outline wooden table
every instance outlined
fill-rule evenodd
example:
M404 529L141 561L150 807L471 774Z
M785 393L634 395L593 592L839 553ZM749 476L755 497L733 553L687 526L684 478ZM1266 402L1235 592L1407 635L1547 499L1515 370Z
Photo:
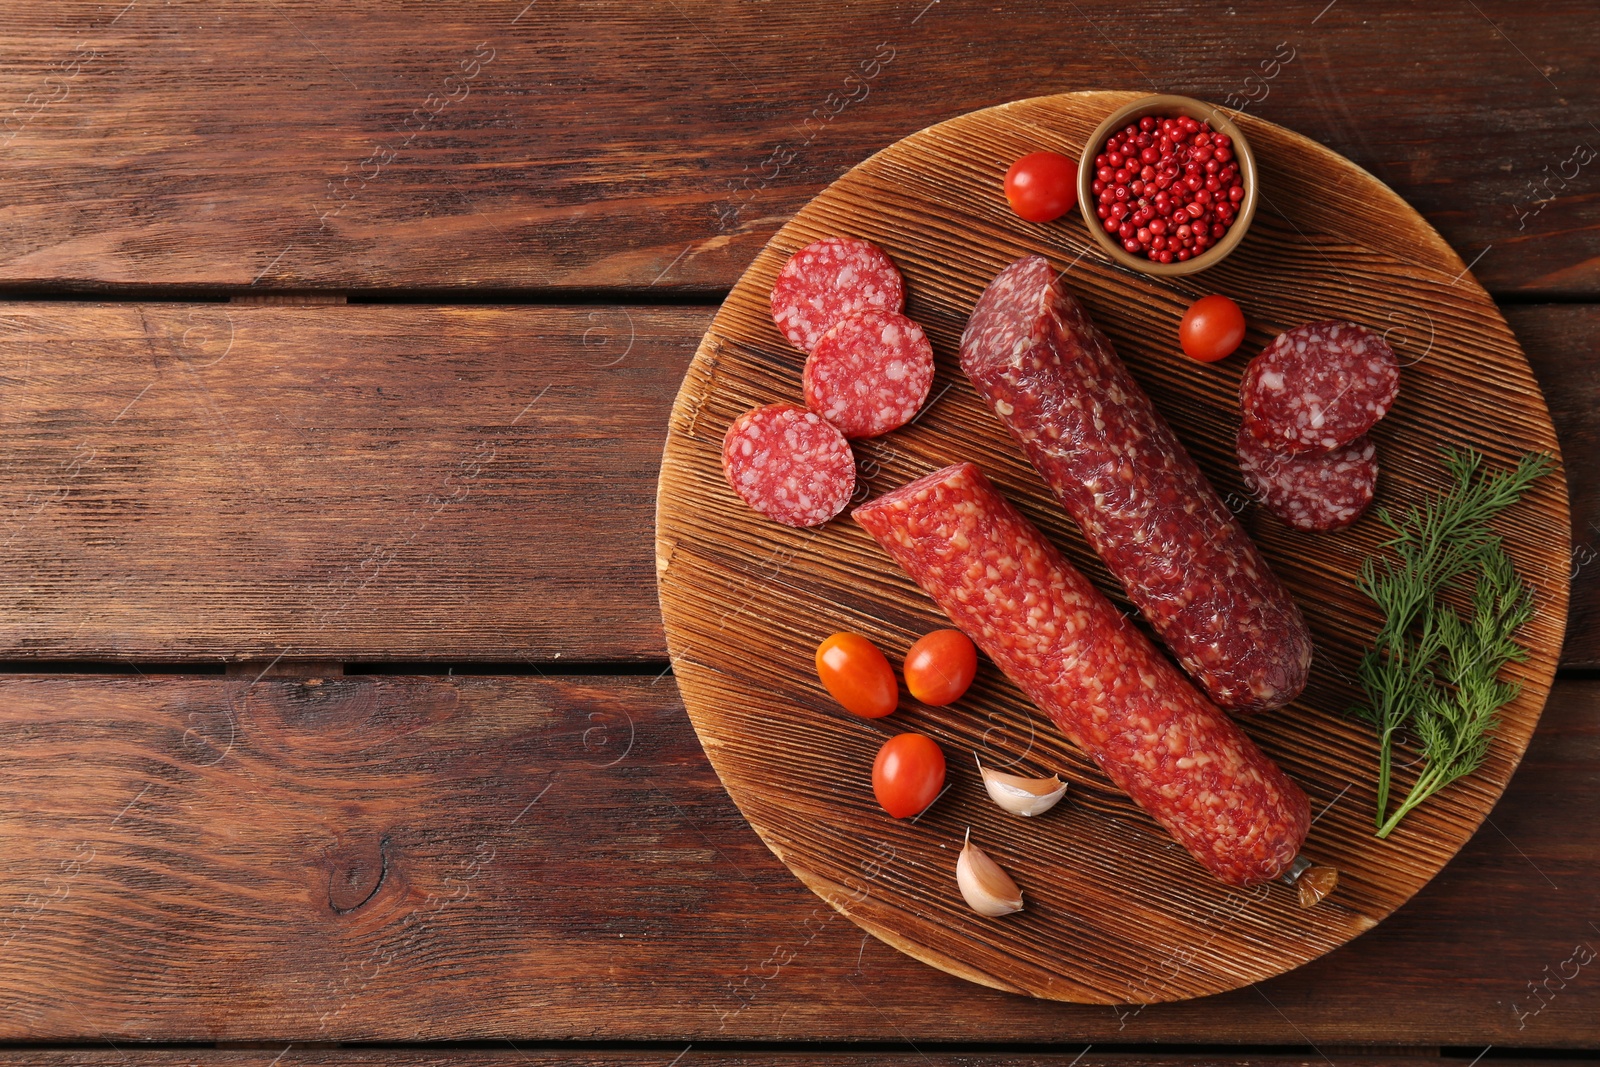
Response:
M9 1061L60 1064L796 1064L1407 1063L1600 1047L1600 252L1600 24L1590 3L1471 2L1432 11L1342 0L1256 6L868 2L345 4L70 2L2 5L1 54L0 359L0 761L0 1035ZM1033 1002L963 984L872 941L813 897L761 845L718 785L687 722L665 660L649 549L655 481L667 412L683 369L722 296L778 224L855 160L931 122L1008 99L1078 88L1146 86L1235 102L1329 144L1385 180L1429 217L1501 303L1542 381L1561 436L1573 492L1575 581L1563 672L1523 766L1483 832L1412 903L1359 941L1285 977L1214 999L1129 1010Z

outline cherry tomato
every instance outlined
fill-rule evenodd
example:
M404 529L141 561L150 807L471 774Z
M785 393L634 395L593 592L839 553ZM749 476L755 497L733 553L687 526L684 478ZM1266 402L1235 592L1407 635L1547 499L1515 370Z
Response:
M1245 318L1239 306L1226 296L1217 294L1203 297L1190 306L1181 322L1179 332L1180 341L1185 354L1198 361L1213 362L1225 358L1238 348L1245 335Z
M960 630L942 629L926 634L912 645L904 660L904 675L907 687L914 698L929 706L944 706L960 698L973 681L977 666L976 651L971 641Z
M884 717L894 711L898 704L898 687L893 669L884 655L867 639L854 633L843 632L830 635L817 648L815 662L819 678L830 694L849 711L859 716L870 718Z
M938 797L944 785L946 768L945 759L937 743L925 735L914 733L903 733L890 738L881 748L875 760L872 777L874 793L879 802L890 815L896 818L915 816L923 811Z
M1008 169L1004 183L1005 195L1014 212L1025 220L1035 222L1049 222L1070 211L1077 204L1077 162L1066 156L1051 152L1034 152L1019 159Z

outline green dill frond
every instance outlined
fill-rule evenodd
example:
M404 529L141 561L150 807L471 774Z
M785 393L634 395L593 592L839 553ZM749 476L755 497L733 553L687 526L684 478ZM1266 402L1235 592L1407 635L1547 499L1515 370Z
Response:
M1380 752L1376 824L1379 837L1387 837L1403 816L1436 792L1483 765L1500 709L1516 697L1521 687L1498 680L1502 667L1527 656L1513 636L1536 612L1532 590L1523 583L1490 520L1517 501L1532 483L1554 468L1554 458L1542 453L1526 453L1513 469L1485 473L1483 456L1471 450L1445 452L1444 465L1454 484L1401 514L1382 508L1377 518L1393 535L1380 545L1391 555L1362 562L1356 587L1380 609L1385 619L1357 670L1368 703L1354 710L1377 728ZM1394 739L1403 726L1416 736L1425 767L1393 816L1388 814ZM1471 606L1465 618L1445 601L1453 589Z

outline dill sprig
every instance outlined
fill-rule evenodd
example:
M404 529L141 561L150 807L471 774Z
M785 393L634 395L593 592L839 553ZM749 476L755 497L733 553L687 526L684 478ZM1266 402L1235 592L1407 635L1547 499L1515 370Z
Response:
M1365 560L1358 577L1358 588L1383 611L1384 622L1358 669L1369 704L1356 710L1377 728L1380 752L1376 823L1378 837L1387 837L1404 815L1431 795L1480 766L1496 723L1495 714L1518 690L1497 681L1501 667L1525 653L1511 638L1533 612L1532 592L1519 580L1509 556L1488 521L1516 502L1528 487L1554 467L1550 455L1526 453L1514 469L1485 473L1481 454L1447 450L1444 463L1454 485L1398 518L1381 508L1377 517L1394 535L1382 545L1395 558ZM1395 737L1413 722L1426 767L1394 816L1388 816ZM1465 621L1441 599L1450 589L1471 586L1473 613Z
M1378 829L1377 836L1385 839L1408 812L1459 778L1478 770L1486 757L1498 710L1520 694L1520 685L1499 680L1498 675L1505 663L1523 660L1527 654L1511 637L1534 613L1532 591L1519 580L1508 554L1497 544L1485 550L1484 565L1474 588L1472 617L1465 621L1452 609L1442 606L1437 617L1443 652L1436 671L1437 683L1428 686L1414 713L1414 724L1426 766L1399 807Z

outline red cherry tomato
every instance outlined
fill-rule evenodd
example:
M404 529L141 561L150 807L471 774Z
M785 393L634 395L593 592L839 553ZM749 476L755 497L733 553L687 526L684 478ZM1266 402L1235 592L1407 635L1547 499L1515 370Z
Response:
M1181 322L1179 332L1180 341L1185 354L1198 361L1213 362L1225 358L1238 348L1245 335L1245 318L1239 306L1225 295L1210 295L1197 300L1186 312Z
M1014 212L1025 220L1035 222L1049 222L1070 211L1077 204L1077 162L1066 156L1051 152L1034 152L1019 159L1008 169L1004 183L1005 195Z
M873 718L886 716L896 709L899 695L895 674L886 657L867 639L854 633L842 632L829 636L817 648L815 662L819 678L830 694L849 711L859 716Z
M903 733L890 738L881 748L874 763L872 779L875 796L886 811L896 819L918 815L937 798L943 788L946 770L945 759L937 743L925 735L913 733Z
M914 698L929 706L942 706L952 703L964 694L974 679L977 666L976 651L971 641L960 630L944 629L926 634L912 645L904 660L904 675L907 687Z

